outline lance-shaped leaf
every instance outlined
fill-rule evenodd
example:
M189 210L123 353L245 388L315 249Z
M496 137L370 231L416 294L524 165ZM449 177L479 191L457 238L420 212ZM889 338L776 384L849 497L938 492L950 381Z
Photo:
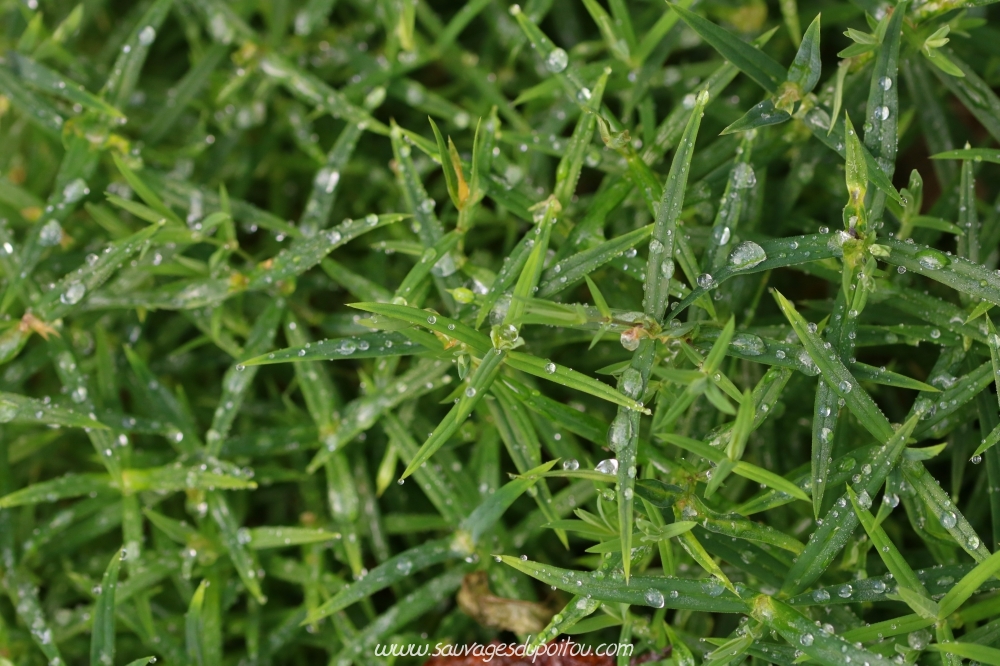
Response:
M312 624L372 595L376 592L407 578L414 574L436 564L463 556L453 548L451 538L430 541L410 549L387 560L371 570L360 580L344 588L333 597L314 610L303 620L301 624Z
M857 527L859 520L855 512L845 510L849 501L843 496L824 517L810 537L805 549L790 569L782 587L783 592L790 595L797 594L810 585L824 572L838 552L842 549ZM876 447L866 467L862 467L862 476L854 486L872 497L876 494L905 448L907 441L923 414L917 411L885 441L885 445Z
M4 508L45 502L52 503L62 499L82 496L106 491L111 488L109 476L94 474L70 474L53 480L36 483L20 490L15 491L0 498L0 508Z
M931 514L967 553L981 563L990 556L990 552L982 542L975 529L958 509L934 478L930 475L920 461L902 460L901 467L904 477L917 496L925 503Z
M606 384L572 369L520 352L512 351L507 354L507 365L511 367L572 389L586 393L631 410L647 414L652 413L632 397L624 395Z
M613 571L606 575L602 572L579 572L509 556L498 556L502 562L544 583L574 594L589 594L597 600L658 608L700 610L708 612L737 613L748 611L745 602L716 581L705 581L659 576L634 575L627 586L618 583L623 572Z
M463 392L457 403L435 428L408 465L401 478L405 479L426 462L457 430L472 412L476 405L483 399L496 377L506 357L505 353L498 350L497 352L487 352L471 377L468 386Z
M13 393L0 392L0 423L35 424L42 424L81 428L108 428L104 424L86 415L78 413L71 409L54 405L50 402L35 399Z
M702 90L696 99L695 106L684 130L679 149L675 154L656 215L648 256L643 304L645 313L658 321L662 319L666 310L669 290L669 282L674 272L674 245L676 237L677 221L682 211L688 176L703 111L709 100L709 92Z
M118 583L119 570L124 553L115 552L101 580L100 589L94 611L93 628L91 637L90 658L91 666L101 666L114 663L116 643L115 634L115 600Z
M848 407L866 429L879 441L887 441L893 436L893 431L888 421L876 404L838 358L832 358L825 351L820 337L810 329L805 320L790 302L777 291L773 291L776 300L813 362L819 367L825 381L837 395L845 400Z
M266 598L263 594L257 573L258 568L252 556L248 551L245 538L241 536L237 523L224 496L216 491L208 491L206 495L209 511L219 529L219 535L242 582L253 597L261 604L266 603Z
M778 633L790 644L820 663L829 666L840 666L850 659L850 663L868 663L873 666L891 666L892 660L880 654L857 647L842 637L816 625L813 621L778 599L761 594L751 601L751 613L753 617Z
M931 155L931 159L940 160L950 159L965 160L969 160L975 162L987 162L1000 164L1000 149L980 148L974 148L968 147L966 148L946 151Z
M777 93L779 85L786 79L787 73L781 65L759 50L745 43L741 39L691 11L678 5L670 4L671 8L676 12L686 24L728 60L771 94Z

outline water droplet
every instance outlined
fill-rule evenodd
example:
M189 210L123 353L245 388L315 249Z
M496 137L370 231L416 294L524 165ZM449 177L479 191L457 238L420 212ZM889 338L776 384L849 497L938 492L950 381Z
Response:
M877 118L884 121L888 119L890 115L890 111L888 106L884 106L879 107L876 112Z
M947 529L950 529L955 527L957 523L957 517L955 513L947 510L941 513L940 518L941 525Z
M73 203L79 200L89 193L90 191L85 181L81 178L77 178L66 185L63 191L63 199L65 203Z
M844 393L850 393L853 387L851 383L845 380L839 383L840 390Z
M850 598L853 593L853 587L849 584L844 584L838 588L837 594L842 598Z
M568 62L568 56L565 50L557 47L550 52L545 63L548 70L553 73L559 73L566 69Z
M809 633L804 633L800 638L800 643L804 646L811 646L814 641L814 636Z
M467 398L473 398L477 394L477 390L473 387L468 387L465 391L464 393Z
M830 596L829 592L823 589L819 589L814 591L812 595L813 600L820 603L830 600Z
M138 35L138 43L144 46L149 46L155 40L156 34L156 30L151 26L145 26Z
M866 510L871 508L872 504L872 499L867 490L863 490L857 497L858 504L861 508Z
M707 273L703 273L698 276L696 280L698 287L705 289L710 289L714 288L717 284L714 278L711 274Z
M718 245L724 245L728 243L731 237L731 229L727 226L718 226L713 231L713 240Z
M643 387L641 373L637 370L630 367L623 372L621 378L621 389L627 396L635 400L639 398Z
M758 356L766 352L766 346L763 340L759 337L755 335L747 333L739 333L734 336L730 342L730 346L743 354L751 356Z
M950 261L945 254L937 250L928 248L920 251L916 254L916 258L920 266L928 270L938 270L948 265Z
M73 282L67 286L66 290L60 295L60 301L64 304L69 305L73 305L79 302L84 296L86 292L86 288L81 282Z
M62 228L58 221L53 219L48 221L42 228L39 233L39 244L46 247L58 246L62 239L63 233Z
M640 331L639 327L633 327L622 332L620 336L620 343L626 350L635 351L639 346L640 342L639 331Z
M615 418L609 428L607 438L608 446L614 451L618 451L627 445L630 440L632 430L630 420L628 414L623 414Z
M413 564L411 560L407 559L401 559L396 564L396 568L401 574L405 575L409 574L412 569Z
M761 246L752 241L745 241L736 247L729 255L728 262L733 269L738 270L750 268L759 264L767 259L766 253Z
M618 466L618 461L615 459L607 459L600 462L596 465L595 470L604 474L611 475L617 474Z
M753 169L749 164L741 162L737 164L734 168L732 176L733 180L733 185L738 189L746 189L755 186L757 181L755 173Z
M662 608L665 604L665 600L663 594L659 591L655 589L650 589L645 592L644 597L646 604L655 608Z
M562 462L562 469L569 471L574 471L580 468L579 462L575 459L567 459Z
M883 90L889 90L892 86L893 83L891 78L887 77L880 77L879 83Z

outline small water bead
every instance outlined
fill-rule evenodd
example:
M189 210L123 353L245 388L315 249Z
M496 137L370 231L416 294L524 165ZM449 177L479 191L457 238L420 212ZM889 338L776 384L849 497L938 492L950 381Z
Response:
M715 279L711 274L707 273L702 273L697 277L696 281L699 288L706 289L711 289L718 285Z
M851 383L845 380L839 383L840 390L844 393L850 393L853 387Z
M60 295L60 301L64 304L69 305L73 305L79 302L84 296L86 292L86 288L81 282L73 282L67 286L66 290Z
M853 587L849 584L844 584L838 588L838 595L842 598L850 598L853 593Z
M464 393L467 398L473 398L477 394L477 390L476 389L472 387L468 387L465 391Z
M957 523L957 517L955 513L950 511L944 511L940 516L941 525L947 529L950 529L955 527Z
M728 260L729 265L734 269L738 270L751 268L759 264L767 259L766 253L761 246L752 241L745 241L737 246L730 254Z
M871 508L872 504L872 499L867 490L863 490L857 497L857 502L860 507L866 510Z
M664 247L662 243L658 240L654 238L650 242L649 248L651 253L658 253L663 251Z
M552 362L548 362L544 367L544 371L548 374L553 374L556 372L557 368L556 364Z
M724 245L729 242L731 235L731 229L727 226L721 226L715 228L713 231L713 240L718 245Z
M613 475L617 474L618 468L618 460L613 458L611 459L607 459L600 462L596 465L595 470L601 473L609 475Z
M980 541L977 536L973 535L968 540L966 545L969 550L977 550L980 545Z
M800 637L800 641L802 645L807 647L812 645L814 641L814 636L809 633L805 633Z
M403 559L396 563L396 568L400 573L404 575L408 575L412 569L413 563L407 559Z
M824 589L819 589L814 591L812 595L813 600L820 603L830 600L830 596L829 592Z
M653 589L649 589L644 594L644 598L647 605L656 608L663 608L665 604L665 600L663 595L659 590Z
M905 274L907 270L905 266L898 266L897 269L897 273L901 274Z
M567 459L562 462L562 469L569 471L574 471L580 468L579 462L575 459Z
M565 50L557 47L551 51L545 61L546 69L553 73L559 73L566 69L568 62L568 56Z
M890 115L890 109L884 105L879 107L876 111L876 117L881 120L887 120Z
M883 90L888 90L892 87L893 83L891 78L883 76L879 79L879 83Z
M982 460L982 456L980 455L975 455L970 458L970 462L975 465L981 464Z

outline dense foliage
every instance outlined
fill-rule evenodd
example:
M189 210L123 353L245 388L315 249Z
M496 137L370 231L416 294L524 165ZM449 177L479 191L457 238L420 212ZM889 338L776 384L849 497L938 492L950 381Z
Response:
M526 641L630 642L668 663L1000 663L1000 408L1000 339L991 320L1000 298L1000 98L1000 33L990 0L696 1L555 0L446 2L435 0L147 0L141 2L0 1L0 501L0 664L146 664L388 663L375 645Z

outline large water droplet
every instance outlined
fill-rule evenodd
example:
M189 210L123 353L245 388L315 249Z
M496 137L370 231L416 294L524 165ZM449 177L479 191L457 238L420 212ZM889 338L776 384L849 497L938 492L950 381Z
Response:
M609 448L617 452L627 445L630 439L632 430L630 420L627 414L622 414L614 419L608 431L607 439Z
M569 471L574 471L580 468L579 462L575 459L567 459L562 462L562 469Z
M86 292L86 288L82 283L74 282L67 286L66 290L60 295L60 300L63 304L70 305L78 303L84 296Z
M618 461L615 459L607 459L598 463L595 468L598 472L609 475L613 475L617 474L618 466ZM0 403L0 407L2 407L2 403Z
M766 352L766 346L763 340L759 337L755 335L747 333L739 333L734 336L729 345L743 354L751 356L758 356Z
M62 228L58 221L53 219L48 221L42 228L39 233L39 244L46 247L58 246L61 241L63 233Z
M929 270L938 270L948 265L950 261L946 255L940 251L929 248L920 251L916 255L917 261L922 268Z
M63 191L63 199L65 203L73 203L79 200L89 193L90 191L85 181L81 178L77 178L66 185Z
M7 400L0 399L0 423L5 423L9 422L15 418L19 411L19 407L17 404Z
M733 185L738 189L745 189L753 187L757 181L755 173L753 169L749 164L740 162L734 167L733 176Z
M552 51L550 53L546 59L546 67L550 72L557 73L561 72L566 69L568 62L568 56L565 50L557 47Z
M630 367L625 370L621 377L621 389L627 396L633 399L638 399L642 390L642 378L639 371Z
M947 529L950 529L955 527L957 523L957 517L955 513L947 510L941 513L940 518L941 525Z
M800 638L800 643L804 646L811 646L814 641L814 636L809 633L804 633Z
M658 590L654 589L650 589L645 592L644 597L647 605L657 608L662 608L665 604L665 600L663 594Z
M139 32L138 39L139 44L146 46L150 45L155 40L156 34L155 28L147 25Z
M728 259L728 263L732 268L737 270L750 268L766 260L767 256L763 248L759 245L752 241L745 241L732 250Z

